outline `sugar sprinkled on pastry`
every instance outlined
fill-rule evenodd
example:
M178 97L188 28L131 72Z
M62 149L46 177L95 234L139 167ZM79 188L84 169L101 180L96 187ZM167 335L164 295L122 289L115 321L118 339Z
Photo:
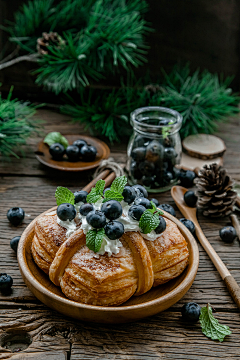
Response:
M32 244L32 254L36 263L45 273L49 274L50 279L55 285L60 286L62 291L69 299L88 304L102 306L116 306L126 301L132 296L138 296L147 292L153 287L166 282L180 275L187 265L189 254L186 241L175 223L164 217L164 213L156 207L155 203L147 199L146 191L128 186L126 177L122 176L114 180L109 190L104 191L105 181L100 179L88 195L84 190L73 194L69 189L61 187L56 189L57 211L42 216L36 221L34 238Z

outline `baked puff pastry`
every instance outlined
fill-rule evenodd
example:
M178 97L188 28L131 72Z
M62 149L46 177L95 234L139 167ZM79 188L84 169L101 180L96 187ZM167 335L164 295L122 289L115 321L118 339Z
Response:
M32 244L32 254L36 263L50 278L53 283L61 288L66 297L75 301L93 305L104 306L118 305L126 301L133 295L138 296L148 291L154 286L164 283L180 275L187 265L189 254L186 241L175 223L165 217L166 227L164 232L153 241L144 239L139 231L126 231L120 239L122 245L118 254L110 256L106 253L102 255L96 254L86 246L86 237L81 228L77 228L71 236L67 238L65 229L57 223L57 215L46 215L36 220L35 233Z

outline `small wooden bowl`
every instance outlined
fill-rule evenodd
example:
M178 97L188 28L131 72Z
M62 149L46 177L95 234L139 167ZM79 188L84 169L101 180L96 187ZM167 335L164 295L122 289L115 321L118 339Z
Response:
M88 143L96 147L97 151L97 155L95 160L91 162L86 162L82 161L72 162L68 161L66 157L61 161L53 160L49 152L49 146L42 141L38 145L38 150L36 153L36 158L43 164L47 166L58 170L75 172L87 170L97 167L103 159L107 159L110 154L110 150L106 143L96 138L88 136L82 135L64 135L70 144L73 144L74 141L80 138L84 140Z
M18 257L19 267L23 278L27 286L39 300L51 308L67 316L84 321L115 324L129 322L138 320L142 318L156 314L170 307L182 298L191 286L195 278L198 269L199 261L199 253L197 244L194 238L187 228L179 221L168 213L164 212L164 216L176 223L187 242L190 255L189 258L189 265L180 276L160 286L153 288L148 292L140 296L132 297L122 305L115 307L105 307L89 305L73 301L66 298L59 287L55 286L49 279L47 275L35 264L31 252L31 244L34 234L35 223L38 217L29 224L23 233L19 242L18 249ZM56 209L55 207L38 216L39 217Z

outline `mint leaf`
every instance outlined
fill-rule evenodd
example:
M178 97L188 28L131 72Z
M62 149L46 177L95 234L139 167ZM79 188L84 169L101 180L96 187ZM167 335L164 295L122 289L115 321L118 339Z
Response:
M105 185L105 181L101 179L96 183L95 187L92 188L90 192L87 196L87 202L90 203L95 203L102 198L103 194L103 192Z
M118 177L114 179L110 188L113 192L118 192L116 193L122 194L123 190L127 183L127 179L125 175Z
M139 222L139 226L141 229L142 233L146 234L151 232L153 230L159 225L160 221L158 213L152 213L152 210L146 209L148 210L145 210L141 217Z
M96 194L103 195L103 193L105 185L105 181L101 179L96 183L95 188L97 192L98 193Z
M111 200L115 200L120 202L124 199L122 195L119 192L113 191L111 189L106 191L105 191L104 195L104 199L103 202L105 202Z
M50 146L56 143L59 143L63 145L65 149L69 145L68 141L61 133L57 132L50 132L44 139L44 143L48 144Z
M203 334L212 339L213 340L218 340L221 342L224 340L225 336L232 334L228 326L219 324L218 320L213 316L212 311L210 304L209 303L206 307L202 307L201 310L200 316L199 318L202 329Z
M62 187L57 187L55 194L56 201L58 206L62 204L63 203L69 203L73 205L74 205L75 199L74 195L68 188Z
M89 230L86 235L86 246L91 250L95 252L95 253L99 251L101 247L103 237L105 233L103 228L99 229L97 229Z

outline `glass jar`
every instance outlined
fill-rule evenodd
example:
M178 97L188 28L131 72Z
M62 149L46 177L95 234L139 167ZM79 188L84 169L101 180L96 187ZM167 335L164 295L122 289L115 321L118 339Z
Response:
M168 108L151 106L137 109L132 112L130 121L134 131L129 141L127 153L128 156L127 167L128 176L130 185L139 184L144 185L149 192L162 192L167 190L177 183L178 170L175 166L180 163L182 150L181 141L179 133L182 123L182 116L176 111Z

